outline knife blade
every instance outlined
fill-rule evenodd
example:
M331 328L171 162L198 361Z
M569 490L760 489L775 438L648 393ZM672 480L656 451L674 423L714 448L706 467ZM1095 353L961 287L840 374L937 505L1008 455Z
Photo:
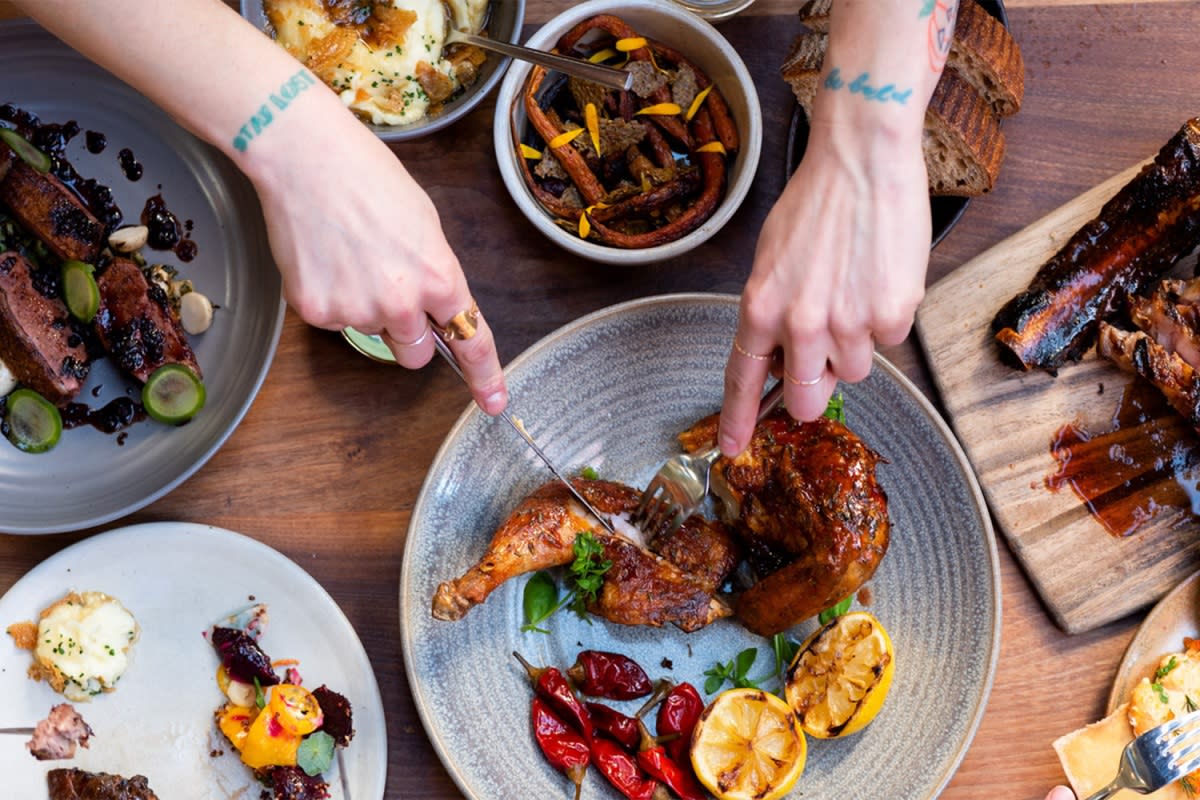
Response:
M617 535L615 530L606 517L600 514L566 478L539 446L529 432L505 409L499 414L521 437L530 448L561 483L566 486L574 497L610 534ZM438 353L447 361L460 378L466 382L466 378L455 356L449 347L435 331L433 337L434 343Z

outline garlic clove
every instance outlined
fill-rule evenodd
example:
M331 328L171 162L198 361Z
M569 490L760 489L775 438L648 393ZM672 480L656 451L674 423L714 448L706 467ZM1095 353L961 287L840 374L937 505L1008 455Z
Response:
M250 708L256 707L256 694L254 686L237 680L231 679L226 689L226 694L230 701L235 705Z
M147 225L126 226L113 232L109 237L108 242L114 251L121 253L132 253L139 250L147 244L149 231Z
M0 398L7 396L18 386L18 382L15 376L4 362L0 360Z
M183 295L180 300L180 321L186 332L193 335L202 333L208 329L211 324L213 316L213 307L211 301L203 294L193 290Z

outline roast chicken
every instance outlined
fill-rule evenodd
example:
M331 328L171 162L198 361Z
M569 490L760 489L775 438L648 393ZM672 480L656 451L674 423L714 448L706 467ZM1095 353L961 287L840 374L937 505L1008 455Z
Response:
M723 517L743 540L758 579L736 601L735 613L748 629L765 637L779 633L854 594L875 572L888 547L890 528L886 494L875 478L875 468L883 459L843 424L823 417L811 422L797 423L781 408L757 425L748 449L734 459L719 458L711 471L713 490L723 503ZM713 414L679 436L686 451L704 451L715 442L718 418Z
M588 531L604 546L604 558L612 562L596 600L588 605L589 612L621 624L662 626L670 623L690 632L732 613L728 605L714 594L739 560L736 543L723 525L694 516L678 532L656 538L651 550L634 540L635 530L628 537L611 534L575 500L565 486L553 480L528 495L496 531L484 556L460 577L440 584L433 599L432 615L441 620L458 620L508 579L534 571L571 564L575 559L574 542L578 534ZM594 508L614 520L617 531L629 528L619 522L637 507L640 492L616 482L575 478L572 483Z

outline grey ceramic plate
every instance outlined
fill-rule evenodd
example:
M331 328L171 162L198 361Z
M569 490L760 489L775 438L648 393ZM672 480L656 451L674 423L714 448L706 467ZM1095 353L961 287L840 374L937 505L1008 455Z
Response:
M1164 655L1184 650L1184 637L1200 637L1200 571L1188 577L1159 601L1146 617L1128 646L1115 676L1108 702L1108 713L1127 700L1135 686L1145 677L1152 676Z
M173 264L219 307L210 330L191 339L205 377L207 404L198 417L183 427L169 428L150 421L134 424L123 439L86 427L65 431L58 447L45 455L26 455L0 440L0 533L47 533L89 527L121 517L164 495L206 462L239 423L264 378L280 334L284 312L279 275L272 262L258 202L248 182L220 153L191 136L140 94L27 21L0 24L0 103L11 102L38 115L44 123L76 120L83 129L104 132L109 146L99 155L88 154L81 133L67 151L79 172L111 187L126 219L136 221L147 199L159 192L180 220L192 220L198 256L186 265L165 252L162 261ZM96 364L79 399L95 408L133 388L106 359ZM145 169L138 182L127 181L118 164L118 152L127 146Z
M810 741L807 768L792 796L828 800L933 798L953 775L981 719L998 655L1000 604L996 545L982 496L957 441L921 394L887 362L879 357L865 382L844 387L849 425L890 461L878 473L890 499L894 539L872 583L872 610L892 634L897 660L894 683L882 712L864 731L841 741ZM550 476L514 433L472 408L461 417L438 453L413 511L401 576L401 618L406 670L417 707L436 751L466 796L481 799L570 796L565 778L547 765L529 734L529 685L510 652L518 650L535 663L568 667L585 646L633 655L653 677L666 676L704 686L703 671L749 646L761 650L753 675L768 671L770 644L726 619L694 634L580 621L567 611L550 619L551 635L521 634L523 578L511 581L456 623L436 621L429 613L436 584L460 574L482 554L496 526L522 497ZM644 486L663 459L676 451L673 434L720 407L723 368L737 320L737 297L720 295L675 295L635 301L597 312L552 334L518 357L508 369L513 409L552 459L571 473L590 465L607 478ZM586 779L584 797L618 797L593 770ZM811 622L791 632L799 638L816 626Z
M310 575L282 554L250 538L219 528L179 522L157 522L120 528L83 540L39 564L0 597L0 617L6 624L32 618L68 591L103 591L119 599L135 617L142 631L116 690L77 706L97 734L68 766L94 771L145 775L161 797L183 796L193 800L257 799L261 787L214 727L213 713L224 699L214 679L218 659L202 633L217 620L249 604L248 595L268 605L271 620L261 642L272 658L296 658L307 686L325 685L346 695L353 707L355 737L326 776L331 785L331 800L376 800L384 796L387 766L387 735L382 701L369 659L352 626L336 603ZM31 725L62 699L44 682L34 683L25 674L32 657L4 635L0 641L0 728ZM0 763L5 765L5 798L46 797L46 771L63 763L37 761L29 756L21 736L0 736Z

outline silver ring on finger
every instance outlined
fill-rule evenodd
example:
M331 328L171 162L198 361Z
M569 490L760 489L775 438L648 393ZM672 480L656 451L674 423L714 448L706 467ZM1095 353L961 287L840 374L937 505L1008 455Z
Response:
M392 340L397 346L407 348L415 347L423 343L429 335L431 331L431 327L427 324L419 337L409 342L402 342L392 339Z

